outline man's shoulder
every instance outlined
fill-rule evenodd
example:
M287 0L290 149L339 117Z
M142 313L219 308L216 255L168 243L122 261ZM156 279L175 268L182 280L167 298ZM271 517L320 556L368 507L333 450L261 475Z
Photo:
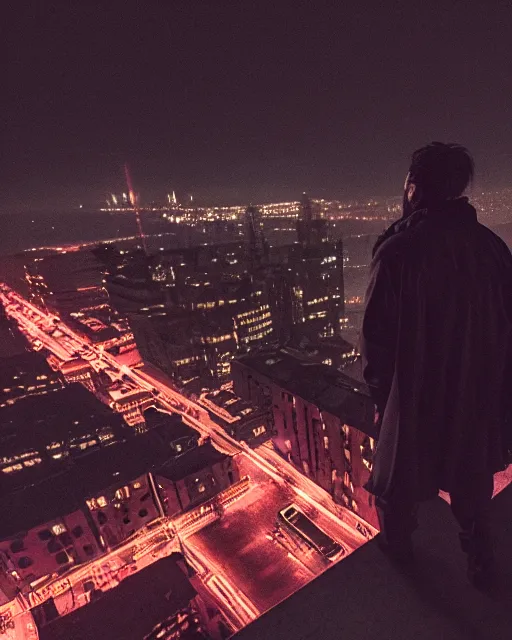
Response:
M410 229L405 229L386 239L377 250L374 256L374 261L383 261L385 262L403 257L409 249L412 234Z
M398 229L396 233L385 240L380 246L376 252L374 258L375 261L392 262L411 256L417 255L419 250L431 241L436 238L438 231L424 219L420 219L411 225L404 224L403 229ZM512 255L510 249L501 237L484 225L478 222L476 226L477 232L477 237L498 255L507 262L512 262Z
M504 240L497 234L486 226L479 222L478 225L479 231L484 239L485 238L499 250L503 252L503 254L512 258L512 255L510 249Z

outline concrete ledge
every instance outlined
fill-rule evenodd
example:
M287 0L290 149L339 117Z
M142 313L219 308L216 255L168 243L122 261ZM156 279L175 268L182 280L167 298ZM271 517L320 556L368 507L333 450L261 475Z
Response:
M236 635L237 640L313 640L480 640L512 638L512 485L493 499L493 512L496 531L496 552L498 563L498 575L495 587L488 593L480 593L467 582L465 557L458 546L457 527L447 504L439 499L423 504L420 513L420 530L414 535L418 561L416 569L408 575L397 570L376 546L375 539L260 618Z

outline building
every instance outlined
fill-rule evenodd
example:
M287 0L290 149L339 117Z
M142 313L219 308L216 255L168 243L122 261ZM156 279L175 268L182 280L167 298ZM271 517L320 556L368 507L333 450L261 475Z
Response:
M101 259L106 253L99 248L96 253L87 250L73 251L34 257L25 266L26 279L29 289L29 297L34 304L64 319L67 324L88 342L114 352L133 350L135 346L133 335L125 320L111 306L108 292L106 288L107 266ZM111 257L112 252L108 252L107 256Z
M372 525L377 526L373 497L363 488L369 476L376 434L373 426L374 406L366 386L329 366L316 363L292 350L281 348L238 357L233 364L233 387L236 394L250 402L266 408L272 416L274 446L279 453L328 492L335 501L351 509Z
M230 379L230 362L237 353L248 351L270 342L273 334L270 306L264 277L250 271L247 251L244 243L226 243L221 245L197 247L170 251L143 259L138 253L125 254L121 265L117 266L115 274L107 277L107 284L113 304L121 314L127 316L142 358L158 367L173 379L181 389L197 393L204 389L218 388Z
M252 271L261 265L264 258L268 257L268 246L265 240L263 230L263 222L261 214L258 208L251 205L246 210L244 215L245 219L245 234L247 242L248 259Z
M337 243L303 244L286 245L272 248L270 255L269 278L270 307L274 321L274 328L280 344L285 344L291 339L295 339L305 336L315 340L319 337L332 337L340 334L345 311L343 269L343 245L339 240Z
M72 600L75 594L66 592L56 601L52 599L34 609L33 614L38 626L40 640L89 640L96 638L106 640L158 640L204 640L208 638L219 640L223 639L222 630L226 628L215 604L202 596L194 586L196 582L181 554L175 553L123 578L119 577L119 583L115 588L106 590L92 589L93 583L86 579L76 590L84 594L87 603L67 614L64 603Z
M109 305L108 294L105 288L105 277L102 263L89 251L73 251L36 257L26 263L26 279L30 287L31 301L37 305L67 319L75 312L109 312Z
M0 411L0 509L4 516L0 521L0 559L21 589L29 589L32 583L49 575L62 573L73 566L82 564L111 550L158 517L180 513L210 499L240 479L231 457L218 453L209 443L199 446L199 434L184 424L179 416L159 412L152 408L145 412L147 429L138 436L122 420L79 385L72 386L41 398L30 397Z
M123 440L131 433L121 417L110 410L79 384L72 384L50 393L44 394L27 395L0 409L0 477L3 488L21 487L60 469L65 461Z
M162 488L162 492L165 514L171 517L195 507L211 499L240 480L238 470L232 458L220 452L208 442L207 443L184 452L170 460L156 471L156 479Z
M29 343L19 330L16 324L7 318L2 305L0 305L0 409L13 405L18 401L30 396L42 396L63 388L64 380L60 373L51 369L41 351L37 352L33 351Z
M265 442L271 435L272 431L268 413L265 409L241 399L233 391L230 385L225 385L223 388L202 394L199 399L199 403L209 411L212 419L225 429L227 433L237 440L246 442L250 446L254 447Z

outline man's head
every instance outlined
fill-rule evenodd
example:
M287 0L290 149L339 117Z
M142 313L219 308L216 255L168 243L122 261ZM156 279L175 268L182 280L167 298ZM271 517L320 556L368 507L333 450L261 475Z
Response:
M404 187L404 218L416 209L438 204L461 196L474 177L474 164L471 156L466 148L458 144L434 142L413 152L411 163Z

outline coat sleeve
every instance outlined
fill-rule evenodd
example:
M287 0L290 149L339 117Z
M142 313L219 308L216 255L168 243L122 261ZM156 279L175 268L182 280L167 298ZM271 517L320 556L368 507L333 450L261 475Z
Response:
M369 283L365 299L365 308L360 343L363 362L363 376L369 387L378 412L382 416L388 399L395 367L395 358L398 329L398 284L388 261L378 252L372 263Z

